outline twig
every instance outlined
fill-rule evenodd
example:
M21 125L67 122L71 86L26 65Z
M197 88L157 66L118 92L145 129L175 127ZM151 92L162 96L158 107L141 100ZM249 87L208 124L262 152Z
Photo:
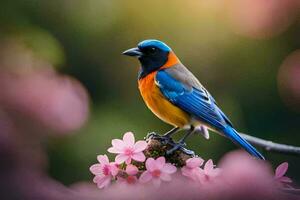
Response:
M255 137L242 133L240 133L241 136L250 143L264 148L265 150L270 151L276 152L284 154L287 154L300 155L300 147L293 146L284 144L277 143L259 138Z
M292 188L282 188L281 190L286 193L292 194L295 195L299 195L300 197L300 189Z

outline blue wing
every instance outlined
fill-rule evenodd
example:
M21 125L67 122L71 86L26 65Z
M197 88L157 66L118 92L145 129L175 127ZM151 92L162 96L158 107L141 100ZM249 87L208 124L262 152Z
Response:
M164 96L171 102L191 115L206 123L212 127L221 130L227 126L228 124L224 118L223 115L225 116L216 105L214 100L208 92L204 88L200 88L190 87L186 85L175 79L164 70L162 70L157 73L156 78L156 82Z
M264 157L251 145L241 137L238 133L233 127L230 121L222 111L218 107L215 101L212 97L206 90L204 87L198 85L195 87L183 83L176 79L165 70L161 70L157 72L156 79L156 83L160 89L163 95L171 102L178 107L197 119L205 123L211 127L217 130L229 138L235 143L242 147L251 154L259 158L264 159Z

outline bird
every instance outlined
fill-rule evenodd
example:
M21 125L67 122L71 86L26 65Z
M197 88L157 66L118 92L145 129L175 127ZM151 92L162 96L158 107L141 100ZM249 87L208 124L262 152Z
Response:
M200 131L205 138L209 138L208 130L215 132L230 139L233 142L241 147L254 157L264 160L264 156L245 140L240 135L235 129L232 123L229 119L219 107L216 101L193 74L184 66L171 48L163 42L155 39L148 39L138 43L137 47L131 48L121 53L127 56L136 57L140 63L140 69L138 73L138 87L142 97L148 108L160 119L166 123L175 127L163 135L166 138L171 138L171 136L181 130L186 130L185 134L173 148L169 152L170 154L184 145L187 138L195 131Z

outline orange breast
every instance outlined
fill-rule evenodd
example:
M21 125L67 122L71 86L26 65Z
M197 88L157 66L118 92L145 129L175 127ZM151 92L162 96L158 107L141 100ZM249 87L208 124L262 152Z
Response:
M139 80L139 89L142 96L146 104L151 111L158 117L165 122L172 125L177 127L181 127L181 128L186 125L189 124L190 119L189 115L180 109L175 106L166 99L164 97L160 90L155 83L155 78L156 72L152 72L152 73L143 78Z

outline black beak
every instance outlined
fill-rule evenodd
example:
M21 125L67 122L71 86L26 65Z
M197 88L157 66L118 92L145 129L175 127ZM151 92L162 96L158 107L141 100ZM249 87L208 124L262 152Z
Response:
M127 50L122 53L124 55L135 57L140 57L144 54L138 49L140 48L135 48L137 47L133 48Z

